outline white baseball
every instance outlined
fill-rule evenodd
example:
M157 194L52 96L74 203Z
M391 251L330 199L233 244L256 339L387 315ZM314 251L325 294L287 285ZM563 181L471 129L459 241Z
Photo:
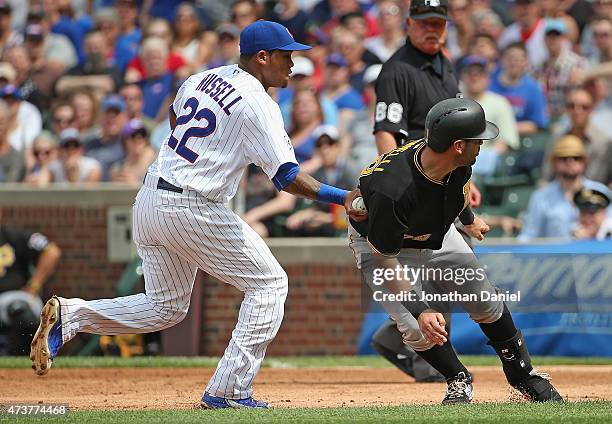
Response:
M364 201L362 197L356 197L352 202L352 208L363 212L367 211Z

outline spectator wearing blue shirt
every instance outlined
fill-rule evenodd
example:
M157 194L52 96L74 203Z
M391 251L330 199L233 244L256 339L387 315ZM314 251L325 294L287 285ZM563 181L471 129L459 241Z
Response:
M86 60L86 55L84 49L84 42L85 34L91 30L93 26L93 20L87 15L76 17L69 0L54 0L52 1L45 1L45 10L47 19L50 24L50 30L52 33L64 35L70 40L77 54L79 64Z
M549 117L547 109L547 103L542 88L538 82L527 74L529 63L526 48L522 43L512 43L503 50L501 60L501 67L491 80L490 91L502 95L508 99L514 111L520 136L531 134L547 128L549 124Z
M291 127L292 103L293 97L295 92L305 88L315 91L313 79L314 69L314 65L311 60L305 57L298 56L293 59L294 65L293 65L288 87L279 89L277 101L282 113L284 122L287 130ZM329 99L320 99L321 106L323 113L323 123L337 127L338 123L338 110L334 102Z
M578 219L578 210L573 202L574 194L584 187L609 194L609 190L605 185L588 179L584 177L587 156L585 147L580 139L573 135L566 135L558 140L553 147L551 155L552 166L555 174L555 179L550 183L534 192L530 200L524 221L523 229L519 236L519 240L526 241L540 237L560 238L569 240L572 236L572 231Z
M115 66L123 73L132 59L137 56L140 42L142 37L142 30L137 26L138 16L138 6L136 0L117 0L116 7L119 17L121 33L117 39L115 50Z
M333 101L339 112L338 128L340 132L341 146L341 150L342 154L348 154L350 143L346 135L348 132L348 124L354 117L356 112L366 108L360 93L353 89L349 82L349 68L346 59L340 54L334 53L329 55L326 62L324 84L323 92L321 98Z
M186 0L142 0L142 15L152 18L162 18L166 19L170 21L174 20L178 6Z
M110 181L110 170L114 164L119 162L125 158L121 137L123 129L127 121L126 106L122 97L116 94L110 94L102 101L102 132L100 137L91 141L85 145L85 152L86 156L96 159L102 166L102 181L106 182Z
M300 8L297 0L279 0L273 9L270 18L270 20L281 23L288 28L296 41L303 42L305 41L306 28L309 18L308 14Z
M143 41L141 58L147 78L139 82L143 92L144 102L144 107L143 111L144 115L150 118L160 120L165 116L167 106L166 101L168 97L172 92L176 81L173 73L169 71L167 64L169 49L167 43L163 39L156 37L149 37Z

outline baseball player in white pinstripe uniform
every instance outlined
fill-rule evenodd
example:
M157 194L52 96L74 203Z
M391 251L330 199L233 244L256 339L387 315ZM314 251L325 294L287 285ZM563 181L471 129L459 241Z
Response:
M241 57L239 64L221 67L192 75L181 87L170 109L171 133L147 175L134 204L133 237L143 262L146 292L120 298L89 301L54 297L47 302L41 314L41 321L32 343L31 357L36 374L47 373L60 347L80 332L99 334L145 333L162 330L180 322L187 315L193 283L197 268L245 292L237 323L228 346L202 398L201 405L210 408L246 407L267 408L269 404L252 399L252 383L258 372L267 347L276 334L281 324L288 287L287 276L262 239L243 221L225 205L235 194L244 169L251 163L260 166L272 180L277 188L300 196L344 205L351 217L363 218L363 212L351 208L352 201L359 195L358 190L348 192L321 183L299 170L290 140L285 131L279 107L267 93L268 87L286 87L292 65L291 52L311 48L296 42L284 26L269 21L259 21L244 28L240 38Z

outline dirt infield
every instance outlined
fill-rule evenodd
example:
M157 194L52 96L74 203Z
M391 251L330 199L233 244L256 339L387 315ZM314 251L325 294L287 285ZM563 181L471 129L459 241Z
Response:
M213 370L197 368L100 368L96 369L54 369L46 376L37 378L31 370L19 369L0 369L0 399L4 402L55 402L68 403L71 408L80 410L139 409L166 409L191 408L197 405L203 389ZM418 404L437 404L443 396L445 385L440 383L418 384L395 369L389 368L346 368L262 369L255 385L255 396L269 401L276 407L328 407ZM553 375L553 381L563 396L572 401L589 400L612 400L612 386L610 382L612 366L547 366L540 369ZM500 367L471 367L475 380L475 402L507 401L516 396L508 388Z

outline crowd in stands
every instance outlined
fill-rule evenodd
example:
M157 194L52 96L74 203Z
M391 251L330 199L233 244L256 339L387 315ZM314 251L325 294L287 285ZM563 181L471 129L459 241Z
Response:
M138 185L170 132L167 109L182 82L193 73L238 62L240 29L263 17L287 26L297 41L313 45L312 49L295 56L289 87L270 92L279 105L300 166L323 182L351 189L356 185L360 171L377 156L372 131L377 102L374 87L382 65L405 41L405 28L410 0L237 0L230 2L211 0L0 0L0 183L20 182L43 188L51 184L115 182ZM606 226L599 210L590 203L609 204L612 175L612 0L448 0L449 19L445 53L454 65L462 93L482 104L488 119L500 126L500 138L484 145L474 168L474 180L483 194L480 213L487 217L498 235L510 235L526 241L539 237L591 238L600 233L585 226ZM261 170L253 166L246 174L241 188L246 206L242 217L264 236L324 236L342 234L346 225L341 209L298 199L277 190ZM583 188L594 191L576 197Z

